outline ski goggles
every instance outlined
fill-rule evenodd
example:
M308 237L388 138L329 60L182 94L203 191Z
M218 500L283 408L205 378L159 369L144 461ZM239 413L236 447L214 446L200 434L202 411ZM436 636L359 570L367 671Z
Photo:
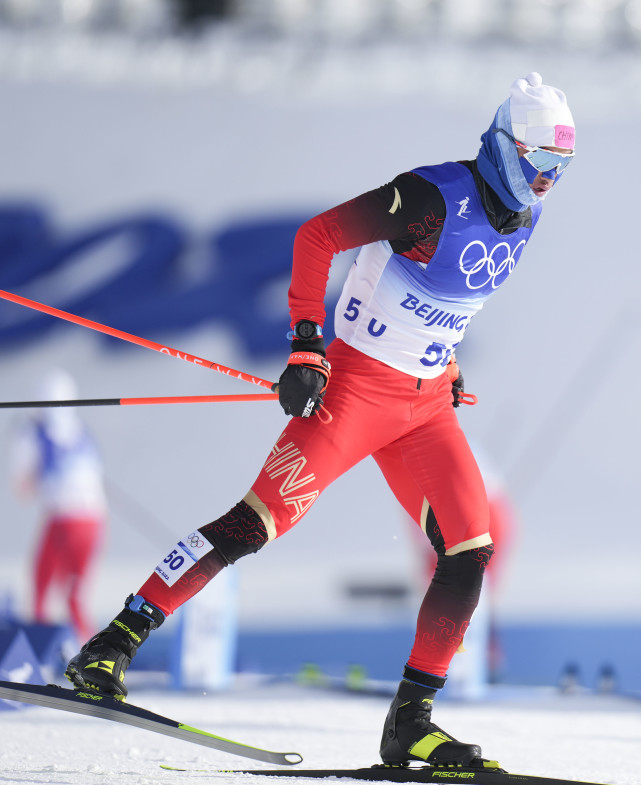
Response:
M575 153L561 153L555 152L539 147L530 147L519 141L502 129L497 129L493 129L495 133L501 132L506 136L520 148L527 151L522 157L536 169L540 172L548 172L554 170L558 174L564 170L574 158Z

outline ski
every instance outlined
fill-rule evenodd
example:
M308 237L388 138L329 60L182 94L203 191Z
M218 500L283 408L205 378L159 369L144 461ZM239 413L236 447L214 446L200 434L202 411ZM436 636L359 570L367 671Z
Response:
M342 769L273 769L233 770L211 769L185 769L161 764L162 769L177 772L205 772L211 774L223 774L250 775L266 777L281 777L311 779L345 779L402 783L478 783L478 785L601 785L597 783L511 773L497 767L496 762L486 761L486 766L477 768L420 766L416 767L387 766L382 764L364 768Z
M114 721L218 750L226 753L277 765L294 765L302 761L302 756L294 752L275 752L247 745L218 736L138 707L95 692L73 690L54 685L37 685L0 681L0 698Z

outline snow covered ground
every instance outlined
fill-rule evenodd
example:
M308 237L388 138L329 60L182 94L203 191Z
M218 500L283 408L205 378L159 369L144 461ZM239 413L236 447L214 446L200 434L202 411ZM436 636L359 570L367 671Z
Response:
M497 758L506 769L516 772L623 785L637 785L641 780L641 714L638 700L588 694L563 695L550 690L535 691L511 690L478 704L443 702L435 711L436 721L459 738L480 743L488 757ZM162 770L160 764L199 769L259 768L263 765L127 726L44 708L28 707L18 711L0 711L0 783L67 785L174 785L211 782L225 785L238 782L238 776L197 771L185 773ZM130 701L172 718L231 739L276 750L301 752L306 767L345 767L369 765L377 761L378 742L389 699L280 684L262 685L243 683L218 696L134 689ZM267 780L259 779L255 785L266 785Z

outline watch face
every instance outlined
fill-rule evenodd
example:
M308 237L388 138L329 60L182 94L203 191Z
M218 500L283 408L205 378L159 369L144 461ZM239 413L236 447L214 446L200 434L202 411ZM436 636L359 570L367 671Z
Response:
M316 336L316 326L314 322L308 321L302 321L297 324L295 329L296 334L299 338L304 340L308 340Z

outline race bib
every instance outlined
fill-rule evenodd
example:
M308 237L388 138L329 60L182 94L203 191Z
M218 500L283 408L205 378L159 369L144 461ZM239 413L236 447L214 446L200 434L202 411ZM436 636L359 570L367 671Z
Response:
M193 531L177 543L176 547L170 551L160 564L155 568L155 572L168 586L172 586L185 572L206 554L213 549L213 545L198 531Z

